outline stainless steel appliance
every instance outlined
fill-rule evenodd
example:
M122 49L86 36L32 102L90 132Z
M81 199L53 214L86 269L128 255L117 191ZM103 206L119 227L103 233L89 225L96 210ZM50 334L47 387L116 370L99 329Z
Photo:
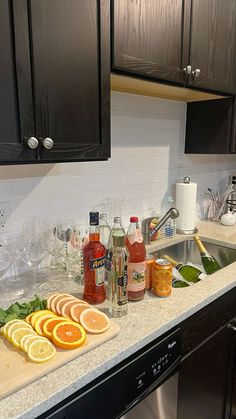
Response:
M180 344L178 330L150 350L140 358L135 360L133 365L128 369L127 374L128 383L127 390L127 400L126 409L130 409L120 419L177 419L178 380L178 371L175 373L180 361Z
M181 356L180 333L179 328L162 340L158 339L149 344L93 382L82 390L40 417L40 419L73 419L77 418L90 419L177 419L178 370Z

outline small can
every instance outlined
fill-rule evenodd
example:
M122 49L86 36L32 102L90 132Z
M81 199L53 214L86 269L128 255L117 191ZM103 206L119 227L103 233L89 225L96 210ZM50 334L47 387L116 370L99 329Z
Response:
M172 269L172 265L168 260L164 259L157 259L155 263L155 271L153 285L153 293L158 296L161 297L167 297L171 294L172 290L172 276L173 278Z
M154 281L155 263L155 259L153 255L149 254L147 254L146 257L146 289L148 290L152 289L153 279Z

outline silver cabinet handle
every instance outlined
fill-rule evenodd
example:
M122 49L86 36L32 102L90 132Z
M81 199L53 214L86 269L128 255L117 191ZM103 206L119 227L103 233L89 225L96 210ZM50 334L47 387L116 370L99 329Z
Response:
M42 142L43 147L48 150L52 149L54 145L54 141L51 138L47 137L43 139Z
M186 65L188 66L184 68L184 73L185 71L186 75L190 75L192 71L192 69L191 65Z
M228 323L228 328L235 332L236 332L236 327L230 323L229 325Z
M27 146L31 149L36 149L38 147L39 143L38 139L34 137L31 137L27 139L26 142Z
M192 74L195 79L198 79L200 77L201 71L200 69L194 69L196 70L192 71Z

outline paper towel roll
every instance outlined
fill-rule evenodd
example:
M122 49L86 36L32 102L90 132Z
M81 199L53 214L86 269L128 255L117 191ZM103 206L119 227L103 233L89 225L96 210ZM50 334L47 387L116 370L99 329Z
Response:
M197 183L188 182L190 183L178 182L180 183L176 183L176 207L179 212L179 216L176 220L177 233L179 230L189 232L189 233L195 229L196 215L196 205L197 187Z

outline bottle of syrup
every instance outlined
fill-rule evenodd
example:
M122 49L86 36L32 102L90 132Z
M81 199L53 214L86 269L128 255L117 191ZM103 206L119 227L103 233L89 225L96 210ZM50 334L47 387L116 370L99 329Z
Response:
M133 301L137 301L143 299L145 294L146 280L146 251L141 231L139 227L138 221L138 217L130 217L130 224L127 235L125 244L128 249L129 253L128 270L128 300Z
M100 242L99 231L99 212L90 212L90 222L89 237L89 241L83 249L83 256L84 278L84 290L83 299L89 303L92 304L102 303L106 297L106 292L104 283L105 273L105 261L106 249L104 245Z

